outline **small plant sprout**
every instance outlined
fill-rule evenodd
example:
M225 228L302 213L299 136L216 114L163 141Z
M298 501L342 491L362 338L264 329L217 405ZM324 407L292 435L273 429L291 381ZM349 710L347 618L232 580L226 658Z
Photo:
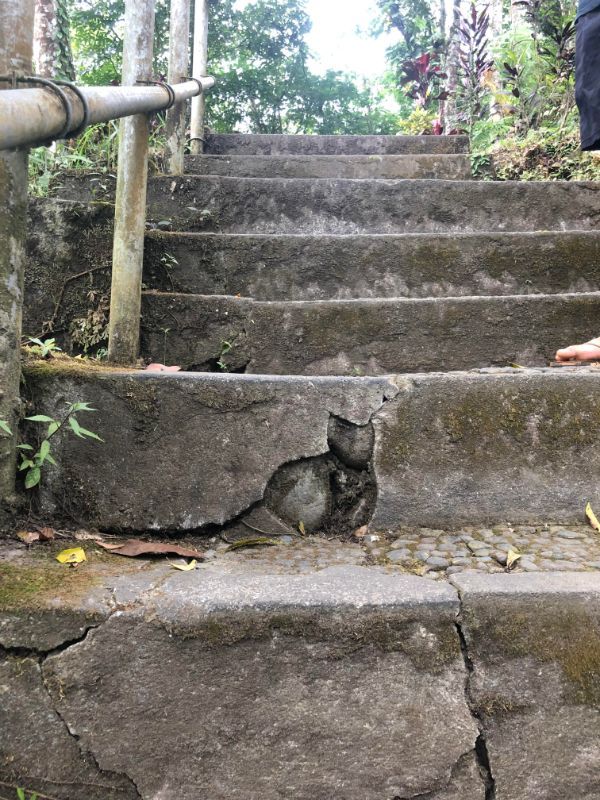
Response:
M17 470L25 473L25 488L31 489L38 485L41 479L43 469L46 464L57 465L51 453L51 438L66 425L76 437L84 439L89 438L102 442L103 440L96 434L81 426L76 415L81 412L92 412L96 410L83 401L69 404L65 415L60 421L43 414L26 417L28 421L38 423L42 425L48 425L47 431L37 450L31 444L21 444L17 446L21 453L21 462Z
M225 340L221 341L221 351L219 355L219 358L216 363L219 368L223 371L228 371L228 366L224 359L224 358L231 350L233 346L233 343Z
M34 792L28 793L21 788L16 788L16 796L17 800L38 800L38 794Z
M29 349L34 353L42 358L46 358L53 355L56 352L61 352L61 348L56 344L56 340L52 338L44 340L30 336L27 340Z

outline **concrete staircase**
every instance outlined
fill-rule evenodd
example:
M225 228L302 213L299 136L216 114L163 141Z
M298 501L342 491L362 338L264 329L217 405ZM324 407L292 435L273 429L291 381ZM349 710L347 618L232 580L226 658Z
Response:
M600 189L594 184L483 183L471 180L462 137L307 137L209 136L206 156L190 158L185 178L155 177L150 186L142 328L143 356L184 366L187 372L164 374L105 368L80 362L32 363L25 370L25 389L39 412L59 414L66 401L90 401L98 410L89 424L105 443L62 438L40 495L44 515L114 532L197 536L216 551L193 573L98 553L87 540L88 564L74 571L10 544L0 549L0 732L0 786L26 786L58 800L594 800L600 799L600 566L594 534L579 525L587 500L600 507L600 369L546 367L556 347L600 333ZM63 176L58 200L33 202L25 330L32 332L53 315L59 329L86 309L89 280L97 294L105 289L110 255L111 181L104 176ZM215 536L259 535L275 528L288 534L280 547L226 552ZM369 522L369 536L351 543L291 535L301 520L306 531L346 535ZM491 552L515 545L528 555L507 575ZM435 547L466 551L446 571Z
M93 449L69 444L43 500L48 512L60 513L67 483L72 512L110 529L181 531L223 524L263 503L294 525L308 496L317 497L314 513L304 512L309 530L349 531L369 520L374 527L580 520L586 500L600 502L595 434L599 418L598 370L552 370L546 366L560 344L588 339L597 331L600 317L600 188L592 183L496 183L471 180L465 137L352 137L216 135L209 137L206 156L189 157L186 177L157 176L150 181L141 353L149 360L182 365L186 373L175 377L112 373L101 376L84 372L58 378L63 394L92 396L101 412L96 423L109 445L93 450L94 463L107 476L108 486L100 486L84 466ZM57 200L34 207L32 257L37 275L41 263L51 263L63 282L109 248L111 177L62 175ZM34 330L49 312L48 292L31 288L27 326ZM34 371L29 381L45 404L52 404L57 387L50 371ZM130 384L146 401L115 401L115 396L131 397ZM41 235L43 228L63 231L61 237ZM150 478L158 467L162 477L158 486ZM398 175L427 175L421 179L398 179ZM61 285L75 294L77 281Z

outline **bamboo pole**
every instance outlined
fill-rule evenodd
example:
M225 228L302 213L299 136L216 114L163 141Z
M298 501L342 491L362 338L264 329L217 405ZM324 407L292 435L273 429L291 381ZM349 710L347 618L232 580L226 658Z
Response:
M189 73L189 62L190 0L171 0L170 16L169 65L168 81L172 86L182 82ZM186 108L182 105L176 105L168 111L166 128L167 140L166 151L168 171L174 175L182 175L184 168L184 157L186 138Z
M208 57L208 0L195 0L194 28L193 65L193 76L200 76L206 74ZM191 122L190 149L193 154L201 154L203 150L204 136L205 100L203 96L199 95L192 100L191 115Z
M120 364L134 364L138 356L141 306L141 294L148 165L149 120L147 115L139 114L122 120L120 124L113 252L108 355L110 361ZM155 16L155 0L126 0L124 49L123 54L123 85L132 85L142 81L150 81L152 77L153 40Z

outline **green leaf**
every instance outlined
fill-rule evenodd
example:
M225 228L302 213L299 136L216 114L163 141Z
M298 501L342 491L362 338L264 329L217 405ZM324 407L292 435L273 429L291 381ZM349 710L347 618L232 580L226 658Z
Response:
M52 421L48 428L47 436L49 437L53 435L61 426L61 424L55 421Z
M70 408L70 412L89 411L97 411L93 408L86 402L79 402L71 405Z
M47 415L40 414L29 417L26 417L26 420L30 421L39 422L44 422L51 423L56 421Z
M33 466L29 471L26 476L25 481L25 486L28 490L34 487L40 482L41 475L41 471L39 467Z
M53 457L49 454L46 458L46 462L52 465L56 466L57 463Z
M34 449L31 445L27 444L18 444L17 447L17 449L29 451L31 451Z
M19 467L19 471L22 471L34 467L34 462L28 459L24 458L21 463Z
M7 435L12 435L12 432L6 421L2 420L0 420L0 430L4 431Z
M104 442L104 440L96 434L80 426L79 429L81 434L86 437L94 439L101 442Z
M81 431L81 427L75 417L69 417L69 425L72 430L74 434L80 438L85 438Z
M39 451L37 454L37 459L40 466L44 463L48 456L50 452L50 444L47 440L43 440L40 447Z

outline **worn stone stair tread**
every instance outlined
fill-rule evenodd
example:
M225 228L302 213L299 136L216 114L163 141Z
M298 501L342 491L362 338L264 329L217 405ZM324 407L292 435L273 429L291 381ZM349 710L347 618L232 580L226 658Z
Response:
M444 298L397 298L313 301L256 301L245 297L211 296L146 291L142 301L142 353L152 361L167 359L172 363L202 371L225 369L262 374L339 375L382 375L399 372L431 372L501 366L517 363L524 366L545 366L563 342L586 340L600 318L600 293L452 297Z
M240 294L260 300L304 300L385 297L420 297L584 292L600 290L600 231L509 232L372 234L368 235L213 233L149 230L146 234L144 284L151 289L200 294ZM30 198L25 317L25 331L34 334L52 316L55 297L67 278L106 262L107 276L112 252L112 205ZM74 307L74 317L84 317L88 303L79 281L68 282L65 299ZM96 272L96 286L101 276Z
M596 433L600 419L600 371L596 369L490 369L478 371L399 375L380 378L252 375L201 373L160 374L47 363L25 367L26 382L47 414L59 413L65 401L88 401L96 410L93 429L106 443L63 437L52 448L58 465L46 473L40 496L43 512L60 514L63 507L85 525L106 530L170 532L197 531L232 521L277 496L271 491L292 463L305 472L309 487L320 487L318 493L331 491L331 471L349 470L347 479L375 481L377 493L354 496L335 523L337 532L366 517L374 530L410 525L438 528L506 522L529 524L541 519L568 522L584 519L585 502L600 508L600 453ZM372 453L364 455L362 436L373 425ZM329 513L335 514L336 497L347 499L341 484L335 484ZM352 438L339 440L338 422ZM350 455L360 446L362 466Z
M150 179L148 187L148 216L150 223L170 225L173 230L182 230L230 233L284 234L289 233L328 234L406 233L595 230L600 219L600 186L593 182L497 182L449 180L413 180L254 178L188 175L183 177L161 176ZM114 180L109 176L93 181L86 175L61 175L61 197L79 200L108 200L114 195Z
M415 179L425 178L434 179L469 179L471 175L470 157L466 154L373 155L208 155L187 156L185 163L187 173L192 174L274 178L280 177L311 179L315 178L390 179L400 178Z
M147 236L145 282L150 288L202 294L240 294L262 300L310 300L395 297L428 297L588 292L600 290L600 231L464 233L420 233L355 235L253 234L230 234L150 231ZM164 269L165 258L171 259L168 272Z
M326 154L331 155L380 154L462 153L467 153L469 149L469 141L467 136L400 136L378 135L330 135L210 134L206 137L205 150L206 154L259 154L268 155L291 154Z

